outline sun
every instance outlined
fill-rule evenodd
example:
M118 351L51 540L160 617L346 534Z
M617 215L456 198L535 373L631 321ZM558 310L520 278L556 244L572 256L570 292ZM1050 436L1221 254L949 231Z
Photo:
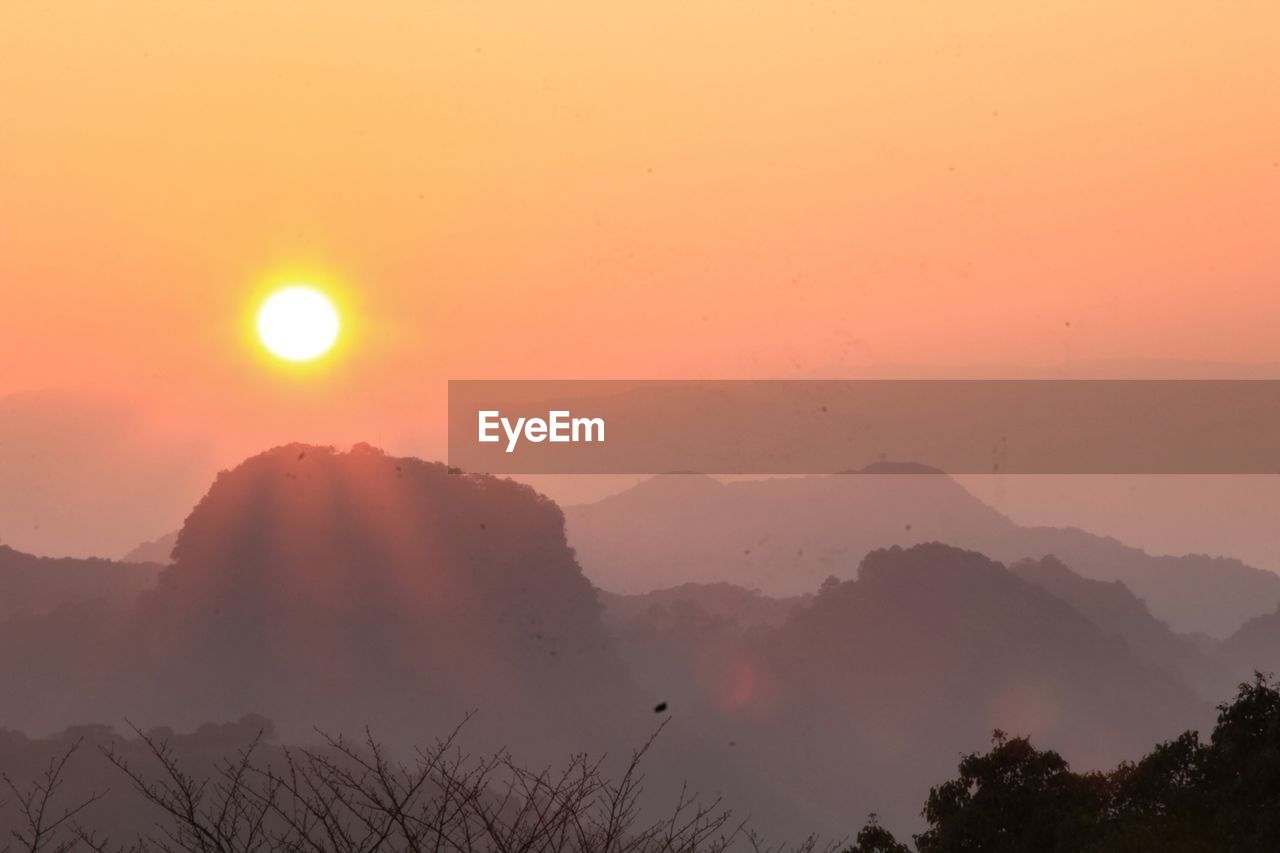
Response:
M333 303L325 294L310 285L297 284L277 290L266 299L259 311L257 319L257 330L263 345L275 355L289 361L300 362L313 360L330 350L336 341L341 327L339 315Z

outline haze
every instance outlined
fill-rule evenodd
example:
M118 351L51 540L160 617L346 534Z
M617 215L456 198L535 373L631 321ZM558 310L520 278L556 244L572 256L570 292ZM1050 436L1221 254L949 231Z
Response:
M715 798L767 837L750 848L859 835L851 851L943 851L1280 850L1280 683L1255 673L1280 672L1280 477L947 477L927 459L853 459L809 477L493 477L445 459L447 379L1279 377L1280 5L1140 2L563 3L288 0L209 3L0 1L0 684L0 836L16 850L144 852L182 847L378 852L436 843L454 850L724 851L673 832L714 818L680 818L684 791ZM266 325L335 346L310 362L271 354L256 327L263 299L289 284L310 286L335 306L320 326ZM617 773L656 730L641 798ZM406 791L440 804L436 814L382 805Z
M371 10L330 2L192 6L153 2L58 5L15 0L1 9L0 267L7 304L0 329L0 390L84 385L178 398L247 432L250 418L285 418L295 401L256 360L243 336L243 312L265 278L304 269L349 290L364 342L313 396L328 418L359 403L336 431L368 433L406 413L405 399L436 401L447 376L794 376L824 366L875 362L1048 364L1071 359L1158 358L1251 362L1276 360L1274 228L1280 185L1280 87L1272 50L1280 13L1272 4L983 3L960 12L885 2L788 6L660 3L620 9L575 2L544 8L387 2Z
M1164 360L1251 363L1277 361L1274 227L1280 190L1280 87L1271 47L1280 16L1274 5L989 3L954 11L883 2L803 6L649 4L628 9L569 2L550 9L388 2L371 11L333 2L195 6L150 2L64 6L16 0L0 8L0 186L0 395L55 390L128 404L173 428L173 442L208 447L191 483L266 446L287 441L373 442L397 452L442 456L445 378L854 376L876 364L1055 369L1061 362ZM304 382L265 363L248 327L256 299L283 276L313 280L342 294L348 347L323 373ZM126 538L163 533L140 522L119 538L68 543L77 553L118 552ZM51 543L29 533L39 518L0 533L47 552ZM576 500L601 493L579 482L560 493Z

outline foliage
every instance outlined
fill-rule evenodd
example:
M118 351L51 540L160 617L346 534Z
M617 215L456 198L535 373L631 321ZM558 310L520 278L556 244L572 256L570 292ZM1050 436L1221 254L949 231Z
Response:
M879 825L877 815L871 814L867 823L856 837L854 845L846 849L843 853L910 853L909 848L905 845L897 841L890 831Z
M1070 771L1066 761L1054 752L1036 750L1026 738L1009 738L998 730L993 737L993 749L985 755L968 755L961 760L959 777L931 790L924 812L931 828L916 839L921 853L967 849L985 850L994 853L1035 850L1045 853L1080 849L1081 845L1097 835L1097 817L1107 805L1107 781L1097 774L1078 775Z
M1222 705L1210 740L1206 744L1194 731L1157 746L1140 761L1121 765L1109 774L1075 773L1057 752L1036 749L1026 738L1012 738L996 731L990 752L964 756L957 777L932 789L923 811L929 829L914 838L920 853L1080 851L1084 853L1135 853L1158 850L1167 853L1244 853L1280 849L1280 688L1259 673L1252 682L1241 684L1233 702ZM881 843L853 850L906 850ZM864 832L884 833L872 822Z

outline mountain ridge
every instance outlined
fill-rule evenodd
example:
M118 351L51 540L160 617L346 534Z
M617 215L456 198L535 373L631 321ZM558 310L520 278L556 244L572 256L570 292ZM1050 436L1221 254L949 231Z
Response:
M1175 631L1226 638L1247 620L1280 606L1280 576L1229 558L1153 555L1115 540L1072 528L1021 527L945 475L866 473L710 483L708 478L656 478L600 501L565 507L569 539L596 586L622 593L637 593L687 582L727 581L783 597L810 591L827 576L847 577L862 556L877 548L937 541L975 550L1007 563L1055 555L1083 577L1105 581L1120 580Z

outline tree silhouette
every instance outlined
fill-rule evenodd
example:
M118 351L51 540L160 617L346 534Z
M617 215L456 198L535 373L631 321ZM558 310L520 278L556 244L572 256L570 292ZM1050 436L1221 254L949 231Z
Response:
M847 848L843 853L910 853L909 848L904 844L898 842L891 832L879 824L878 816L874 813L869 816L867 824L859 832L852 847Z
M669 809L656 813L641 807L645 781L640 766L662 727L633 755L617 780L602 773L603 760L574 755L560 769L529 769L503 751L478 759L458 749L458 730L406 759L394 756L367 732L362 741L328 736L318 748L268 748L263 731L217 765L211 775L195 774L164 734L133 730L142 749L126 750L114 741L99 750L156 817L152 832L123 842L76 823L77 816L100 797L97 793L66 808L57 803L77 743L51 761L45 775L26 788L5 779L24 816L14 853L266 853L473 853L721 853L733 849L771 850L716 800L704 802L682 789ZM790 849L802 853L835 850L811 838Z
M123 843L79 824L103 793L65 784L81 741L59 748L33 783L23 785L2 774L6 798L19 815L2 850L17 853L287 853L470 853L481 850L538 853L721 853L730 849L765 850L762 841L715 800L705 804L682 789L665 815L641 807L644 781L640 766L654 739L636 750L616 781L603 774L603 762L579 754L556 770L524 768L504 751L478 759L459 750L456 731L407 758L392 754L368 733L360 740L327 737L318 748L267 746L263 731L228 756L223 743L213 773L196 773L171 745L167 733L135 730L136 740L109 739L99 750L124 779L156 818L152 830ZM1155 747L1146 757L1106 773L1075 773L1060 755L997 730L990 751L963 756L956 777L932 788L922 812L929 826L913 839L918 852L1049 853L1250 853L1280 849L1280 687L1260 673L1222 707L1208 741L1191 731ZM844 853L911 853L873 814ZM791 850L817 851L820 843L809 837Z
M74 841L64 829L73 825L77 815L102 797L102 793L93 793L69 806L63 806L58 801L68 763L80 748L82 742L78 740L50 759L44 772L39 778L27 785L19 785L5 773L0 775L0 780L13 798L20 813L19 826L10 832L19 850L29 853L65 853L74 846ZM13 844L0 845L0 851L13 850Z
M932 827L916 839L921 853L964 849L1015 853L1032 850L1048 853L1079 850L1082 842L1097 835L1096 822L1107 800L1107 779L1097 774L1076 775L1056 752L1036 750L1026 738L1010 738L1000 730L993 734L993 748L986 755L967 755L961 760L959 777L931 790L923 813Z
M1219 707L1217 723L1207 744L1193 731L1161 744L1136 763L1125 763L1108 774L1075 774L1057 753L1035 749L1026 738L1010 738L997 731L990 752L963 757L958 777L932 789L923 812L930 828L915 838L919 853L950 853L954 851L1080 851L1098 853L1257 851L1280 849L1280 690L1269 677L1257 673L1253 681L1241 684L1234 700Z

